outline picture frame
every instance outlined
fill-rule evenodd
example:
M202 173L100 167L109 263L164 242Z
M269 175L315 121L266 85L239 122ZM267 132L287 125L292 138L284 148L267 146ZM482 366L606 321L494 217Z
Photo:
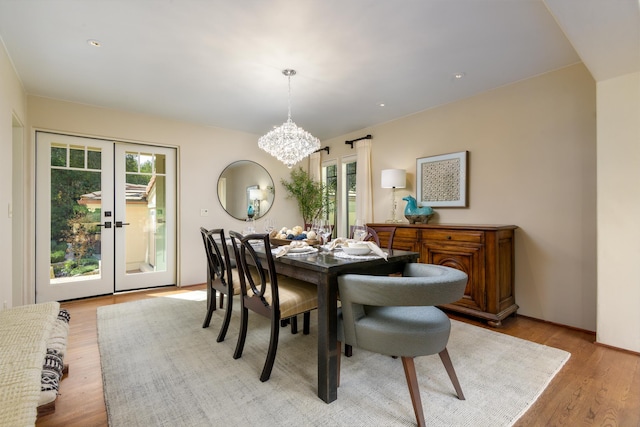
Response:
M417 159L416 170L416 199L418 206L443 207L467 207L467 176L468 150L452 153L420 158Z

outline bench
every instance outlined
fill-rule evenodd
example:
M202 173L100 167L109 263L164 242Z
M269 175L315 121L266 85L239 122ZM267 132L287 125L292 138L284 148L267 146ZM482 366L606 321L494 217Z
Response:
M25 305L0 311L0 426L22 426L35 425L37 417L54 411L60 381L68 371L63 361L67 343L69 314L64 310L60 310L60 304L56 302Z

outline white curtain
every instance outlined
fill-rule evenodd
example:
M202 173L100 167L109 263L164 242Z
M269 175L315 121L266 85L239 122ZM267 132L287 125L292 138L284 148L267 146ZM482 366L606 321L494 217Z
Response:
M357 164L356 169L356 186L357 190L356 199L356 218L361 219L368 223L373 222L373 207L372 186L371 173L372 175L371 158L371 140L360 140L355 143Z
M321 151L312 153L309 157L309 175L311 179L317 182L320 182L322 178L321 165Z

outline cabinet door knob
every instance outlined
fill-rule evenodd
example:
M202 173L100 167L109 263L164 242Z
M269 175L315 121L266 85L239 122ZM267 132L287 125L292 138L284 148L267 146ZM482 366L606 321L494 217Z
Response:
M447 240L451 240L451 236L447 236Z

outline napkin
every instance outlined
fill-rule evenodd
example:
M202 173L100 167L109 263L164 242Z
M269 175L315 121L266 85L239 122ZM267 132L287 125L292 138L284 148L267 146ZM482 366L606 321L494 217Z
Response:
M276 254L276 258L282 257L288 253L290 249L295 248L300 248L307 247L311 248L312 247L306 243L308 242L300 241L292 241L289 245L285 245L281 246L279 250Z
M357 241L353 239L340 238L336 238L330 242L329 247L328 245L328 250L333 250L336 246L341 245L355 243L362 244L366 244L372 252L381 257L387 260L387 253L383 252L378 245L371 241Z

